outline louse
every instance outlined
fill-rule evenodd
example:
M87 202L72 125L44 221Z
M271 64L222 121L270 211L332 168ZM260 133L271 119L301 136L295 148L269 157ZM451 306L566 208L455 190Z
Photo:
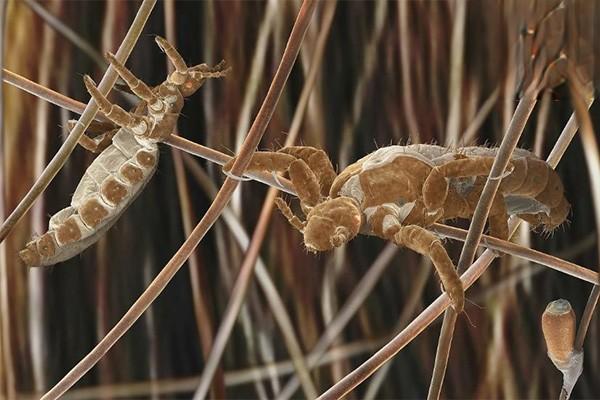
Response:
M180 54L163 38L157 36L155 41L176 69L163 83L153 88L149 87L115 59L111 53L107 54L108 60L133 93L142 100L131 113L116 105L112 104L98 90L89 75L84 77L85 86L98 105L101 112L119 128L102 133L93 139L84 135L80 143L85 149L100 153L86 170L73 195L70 205L59 211L50 218L48 231L28 243L19 255L26 265L33 267L52 265L75 256L94 243L117 221L119 217L141 192L156 170L159 156L158 143L174 132L185 98L195 93L207 79L224 77L229 70L224 61L213 67L204 64L188 67Z
M435 145L418 144L414 145L383 147L353 163L337 175L327 154L322 150L307 146L286 147L274 152L256 152L252 159L247 171L287 172L300 201L300 206L307 219L300 219L280 197L275 203L292 226L303 233L305 246L310 252L327 251L340 246L354 238L358 233L374 235L429 257L436 269L444 289L448 294L456 311L461 312L464 307L464 290L454 265L440 239L425 228L435 223L460 218L471 219L497 152L497 148L467 147L450 149ZM508 236L508 215L517 215L537 227L552 230L564 222L571 208L564 195L563 185L557 173L546 163L525 149L515 149L488 218L491 234L505 240ZM230 161L224 168L226 174L234 161Z

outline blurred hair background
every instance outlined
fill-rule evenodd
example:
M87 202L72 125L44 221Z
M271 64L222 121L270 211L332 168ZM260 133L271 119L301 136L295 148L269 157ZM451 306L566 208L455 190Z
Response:
M537 62L565 55L593 85L595 58L600 48L594 28L599 26L599 1L327 1L319 3L296 63L260 148L277 150L285 140L311 65L317 64L318 76L302 121L298 143L326 149L338 171L379 147L414 142L454 145L498 145ZM183 169L176 168L173 150L163 144L158 171L139 198L99 242L70 261L51 267L27 270L16 255L33 234L46 231L49 216L67 205L77 184L94 155L78 147L52 183L0 247L0 398L38 396L65 375L114 325L183 242L187 226L194 226L209 206L214 190L225 179L217 164L183 155ZM305 354L311 350L330 321L368 272L381 267L381 278L334 344L333 358L312 371L316 387L321 393L377 350L440 293L440 284L425 259L407 249L391 250L378 238L360 236L338 250L315 256L304 250L301 236L275 211L259 254L286 306ZM240 225L234 228L219 220L165 291L117 345L67 394L72 398L188 398L193 394L244 254L236 238L242 228L251 237L268 187L256 182L243 182L228 208ZM263 99L281 57L300 1L159 1L126 66L151 86L166 78L167 62L152 35L168 35L189 65L227 61L233 69L226 79L209 81L186 102L177 130L181 136L231 155L237 151ZM552 270L507 255L499 259L468 293L467 313L459 318L442 395L448 398L558 398L561 376L548 359L539 321L546 304L557 298L568 299L580 317L592 285ZM102 53L116 50L139 7L139 2L57 1L23 0L3 3L3 67L79 101L89 101L81 76L88 73L98 82L106 67ZM13 210L67 135L66 122L75 115L3 83L2 134L0 138L0 171L2 219ZM221 362L211 396L234 398L274 398L291 374L275 362L288 361L290 357L262 290L253 282ZM599 246L595 216L600 204L592 198L593 184L580 139L577 135L558 166L572 210L568 222L550 235L520 230L517 242L597 271ZM370 379L350 394L348 398L423 398L427 394L440 326L439 319L393 359L376 387ZM567 85L560 83L542 93L519 144L545 159L573 110ZM600 398L600 322L595 314L586 339L584 372L573 392L575 398ZM451 257L457 261L462 243L445 241ZM589 112L596 127L600 119L600 107L594 103ZM111 100L127 106L127 97L113 89ZM320 36L326 41L322 60L315 56ZM71 39L59 31L66 28L74 34Z

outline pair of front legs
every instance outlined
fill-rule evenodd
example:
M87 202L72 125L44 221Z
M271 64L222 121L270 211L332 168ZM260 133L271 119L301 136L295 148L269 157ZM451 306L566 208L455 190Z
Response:
M141 107L137 107L134 112L127 112L120 106L110 103L108 99L99 91L91 78L86 75L84 81L86 88L97 104L100 110L110 122L95 122L90 125L86 131L98 134L93 138L85 135L80 139L79 144L86 149L95 153L100 153L111 144L112 138L120 128L136 130L150 129L150 125L144 116L138 114ZM155 104L159 101L150 88L123 65L117 61L113 54L107 53L106 58L114 69L127 85L133 94L145 101L145 104ZM68 127L71 130L76 122L71 120Z
M288 173L295 190L301 203L302 209L306 213L320 202L324 197L328 196L331 185L336 176L334 169L327 155L323 150L307 146L288 146L275 152L261 151L254 153L246 171L253 172ZM296 223L292 221L288 215L292 215L290 209L281 209L285 203L281 201L276 203L293 226L298 227ZM232 159L223 166L223 170L227 175L236 159Z
M92 79L87 74L84 78L85 86L90 94L94 99L100 110L110 122L101 122L93 121L85 131L96 135L91 137L84 134L79 140L79 144L87 150L94 153L100 153L112 143L112 138L120 128L134 129L141 124L145 124L149 127L148 123L144 121L144 117L133 112L133 113L125 111L122 107L111 103L97 88ZM155 98L150 88L144 83L133 75L129 70L116 60L112 54L108 53L106 57L112 66L117 72L122 79L126 82L132 93L146 101L151 101ZM77 122L76 120L70 120L67 126L70 132Z

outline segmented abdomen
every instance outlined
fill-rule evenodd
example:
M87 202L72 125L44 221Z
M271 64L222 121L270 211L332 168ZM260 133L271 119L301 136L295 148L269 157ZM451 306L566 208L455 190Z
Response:
M136 197L154 173L158 160L158 146L154 143L139 143L131 133L122 129L113 137L113 143L102 152L87 169L74 194L70 206L58 212L50 219L48 232L28 243L25 249L20 252L20 256L29 267L51 265L72 257L97 241L102 234L115 223L119 216Z
M558 174L544 161L538 158L532 153L524 149L515 149L511 161L512 170L502 180L499 191L504 197L508 215L517 215L536 226L542 226L546 229L552 230L564 222L570 210L570 205L564 195L564 187ZM455 151L470 157L495 157L498 148L472 147L466 147Z
M513 158L512 163L515 169L501 183L500 190L504 195L509 214L515 214L536 226L540 225L547 229L554 229L565 221L570 210L570 205L564 195L564 188L561 180L557 173L544 161L533 157L525 157Z

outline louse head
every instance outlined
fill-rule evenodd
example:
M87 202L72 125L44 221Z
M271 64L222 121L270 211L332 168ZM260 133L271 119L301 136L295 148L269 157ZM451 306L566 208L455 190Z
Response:
M349 241L357 235L362 225L362 214L356 200L348 197L336 197L338 198L328 199L318 204L308 213L306 223L303 231L304 235L304 243L309 251L323 251L330 250L343 244Z
M224 77L230 69L223 60L213 68L205 64L200 64L189 68L181 56L172 45L167 42L164 38L157 36L155 39L158 45L167 56L175 68L175 71L168 76L167 81L176 86L184 97L188 97L197 91L207 79Z

